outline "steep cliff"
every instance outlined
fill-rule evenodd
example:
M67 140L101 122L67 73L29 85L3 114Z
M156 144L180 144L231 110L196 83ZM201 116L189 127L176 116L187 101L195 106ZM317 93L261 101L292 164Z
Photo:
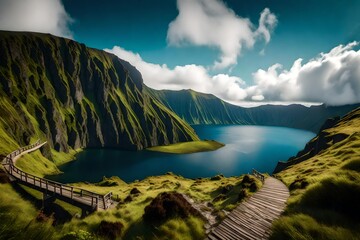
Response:
M359 206L360 198L360 108L349 113L342 118L329 120L324 126L319 134L306 145L305 149L295 157L277 167L275 176L283 181L289 188L290 194L285 211L279 219L272 225L272 235L269 239L300 239L304 236L308 239L359 239L360 233L360 210Z
M360 105L352 105L335 107L331 107L323 105L319 106L306 107L302 105L291 105L287 106L273 105L266 105L250 108L239 107L225 102L221 100L213 95L200 93L190 90L173 91L167 90L158 91L147 89L150 94L156 98L190 124L233 124L256 125L281 126L309 130L317 133L326 119L336 116L342 116Z
M273 173L277 173L291 166L312 158L325 152L331 147L338 143L341 145L347 141L351 141L358 138L360 130L360 108L358 108L345 115L343 118L332 118L327 120L323 125L317 136L315 137L307 143L304 149L299 152L296 156L290 158L285 162L279 162L276 167ZM348 149L347 153L350 155L354 153L352 149ZM341 155L345 153L344 151L341 151Z
M1 153L17 144L23 145L29 142L31 138L39 138L46 139L50 148L63 152L82 147L109 147L127 149L142 149L146 147L198 139L192 128L175 114L162 104L144 91L144 86L141 75L133 66L111 54L99 50L88 48L84 45L71 40L38 33L20 33L0 31L0 131ZM48 148L48 157L52 156Z

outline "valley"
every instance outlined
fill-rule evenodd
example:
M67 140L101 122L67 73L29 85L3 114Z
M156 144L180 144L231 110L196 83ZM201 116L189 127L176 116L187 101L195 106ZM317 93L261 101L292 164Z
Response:
M48 142L39 150L21 157L15 164L18 168L37 177L44 177L98 194L112 193L113 208L105 211L96 211L88 216L81 216L81 209L57 199L45 208L41 192L9 180L4 167L0 166L0 239L204 239L212 228L223 221L231 211L261 189L263 183L251 173L254 168L269 177L272 173L290 189L290 196L284 212L272 226L270 239L357 239L359 235L358 205L360 193L359 166L359 104L332 106L323 105L307 107L300 105L279 106L270 105L248 108L232 105L212 95L188 90L154 90L144 84L141 73L132 65L114 55L71 40L40 33L0 31L0 155L2 159L14 150L39 140ZM189 202L202 206L199 214Z

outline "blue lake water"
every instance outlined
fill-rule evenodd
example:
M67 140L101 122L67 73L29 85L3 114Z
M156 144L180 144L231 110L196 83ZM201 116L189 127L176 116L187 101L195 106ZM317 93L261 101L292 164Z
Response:
M224 125L198 125L193 127L201 139L214 139L227 145L216 151L177 155L175 154L160 153L148 151L137 151L137 152L108 149L91 149L85 150L76 156L77 160L66 164L59 168L65 173L48 178L64 183L84 181L93 182L97 182L104 176L118 176L126 182L143 179L149 176L164 174L170 172L189 178L208 177L220 174L227 176L233 176L251 172L252 168L254 168L261 172L265 172L272 173L278 161L285 161L290 157L296 155L315 134L311 132L302 130L279 127Z

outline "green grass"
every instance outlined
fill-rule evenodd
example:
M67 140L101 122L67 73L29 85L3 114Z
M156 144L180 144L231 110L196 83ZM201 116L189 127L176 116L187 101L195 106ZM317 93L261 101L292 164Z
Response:
M38 151L33 152L30 154L26 154L19 158L16 163L16 166L21 169L29 173L40 177L44 177L46 175L55 174L59 174L61 170L59 170L54 162L50 161L41 154L40 150L36 150Z
M55 229L51 226L51 222L39 223L34 220L39 212L30 201L24 199L14 190L10 184L0 184L0 220L0 239L10 239L8 240L17 239L52 239L57 236Z
M214 151L226 145L213 140L205 140L203 141L197 141L185 142L167 145L168 146L159 146L147 148L147 150L168 153L184 154L188 153L192 153L210 151Z
M280 179L289 187L291 195L288 201L288 205L283 216L274 223L272 239L359 239L360 233L360 209L359 205L360 201L360 118L356 116L358 111L347 116L338 124L335 127L325 130L332 135L341 134L346 134L350 136L342 141L335 144L331 143L329 147L313 157L295 165L291 166L275 175Z
M117 177L105 178L105 176L101 182L92 184L86 183L74 183L72 185L102 194L112 191L114 195L114 200L122 202L116 208L105 211L97 211L83 219L79 219L74 217L67 223L54 227L49 224L40 229L43 223L38 223L34 222L39 210L34 207L42 198L42 193L24 186L20 187L29 195L33 202L24 200L18 201L18 198L23 199L10 184L3 184L4 189L0 189L2 193L1 197L14 196L10 201L3 201L0 198L0 209L8 204L13 206L14 210L5 211L15 216L19 211L19 225L13 224L13 220L9 217L3 224L12 231L6 234L13 234L21 239L21 236L13 233L15 229L11 230L9 225L20 226L27 226L28 222L32 222L29 228L29 236L39 236L38 239L44 239L48 238L55 239L65 235L78 236L89 236L95 239L97 238L96 233L101 221L120 222L124 225L122 236L125 239L202 239L206 236L203 228L204 222L202 219L195 217L170 219L160 225L155 227L148 224L143 221L142 217L145 208L159 193L175 191L186 194L196 201L203 202L212 202L216 211L221 218L221 210L232 210L239 202L238 195L243 188L240 184L244 176L232 177L224 177L220 175L214 178L188 179L182 177L171 173L165 175L149 177L141 181L135 181L131 183L126 183ZM81 210L71 205L56 199L55 204L69 212L71 216L79 215ZM124 203L124 199L128 197L132 188L137 188L141 193L136 196L132 195L132 200ZM18 160L26 161L25 156L33 157L37 156L38 151L25 155ZM223 195L222 190L226 186L232 186L230 191ZM260 186L261 182L252 177L258 186ZM248 188L244 188L248 195L252 194ZM220 195L223 197L217 201L212 201Z
M113 192L114 199L121 202L115 209L104 211L99 211L94 213L82 220L78 219L74 219L70 222L64 225L62 233L76 231L80 229L89 232L95 232L101 220L113 222L120 221L124 226L124 239L202 239L205 237L203 227L204 222L200 219L195 217L184 219L170 219L161 225L154 228L143 222L142 217L144 213L144 208L159 194L163 192L170 192L174 191L186 194L196 201L204 202L208 201L213 203L215 210L231 210L239 203L238 196L242 188L240 184L243 176L226 178L221 176L215 180L208 178L193 180L169 173L165 175L149 177L141 181L137 181L127 184L117 177L108 178L104 178L102 182L94 184L84 183L76 183L72 185L100 193ZM213 202L213 199L220 195L222 187L231 185L234 186L232 190L225 194L221 200ZM123 202L125 198L129 196L130 192L133 188L137 188L141 193L136 196L132 196L132 201L128 202ZM261 182L254 178L260 188ZM247 195L253 194L246 188Z

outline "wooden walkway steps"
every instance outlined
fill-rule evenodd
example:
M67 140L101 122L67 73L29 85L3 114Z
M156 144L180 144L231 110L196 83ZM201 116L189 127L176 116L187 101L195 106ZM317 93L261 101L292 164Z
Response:
M25 172L15 166L16 160L22 155L36 150L43 146L47 142L41 143L38 140L36 143L16 150L9 154L3 159L2 164L10 179L19 183L40 191L44 193L44 201L48 200L52 201L56 198L81 208L83 211L83 216L88 214L99 209L107 210L114 202L111 200L112 194L110 191L108 194L102 195L79 188L38 177L34 175Z
M248 199L246 200L237 207L216 227L210 232L206 239L209 240L231 240L240 239L253 240L268 239L272 222L279 217L286 205L286 202L289 196L289 190L282 182L272 177L265 178L265 180L262 188Z

